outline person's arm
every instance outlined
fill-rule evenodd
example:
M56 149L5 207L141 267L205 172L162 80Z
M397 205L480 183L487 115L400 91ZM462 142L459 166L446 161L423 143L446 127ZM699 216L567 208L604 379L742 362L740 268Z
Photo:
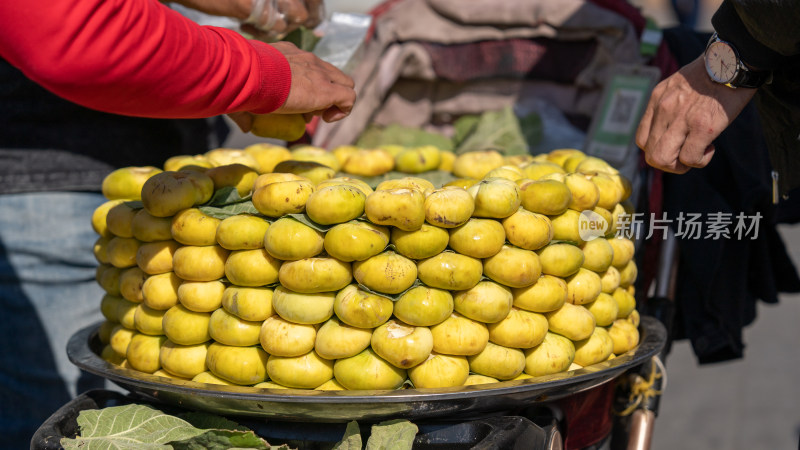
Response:
M644 151L647 162L654 167L668 172L683 173L692 168L706 167L714 153L713 141L728 127L755 94L756 89L742 88L732 88L712 81L706 72L704 60L700 57L657 85L652 94L636 133L636 143ZM714 16L713 23L721 37L735 45L744 61L755 70L772 70L788 57L797 54L800 34L792 18L800 14L800 4L793 1L774 2L749 0L726 0ZM745 18L739 17L738 10L752 14ZM774 22L769 21L782 14L783 18ZM766 10L757 9L757 5L763 6ZM767 40L762 42L757 37Z
M306 52L300 52L285 45L280 47L246 39L234 31L212 27L201 27L154 0L27 0L0 2L0 55L46 89L83 106L112 113L159 118L197 118L242 111L263 114L282 109L291 112L298 108L310 111L333 109L340 112L328 117L341 118L349 112L355 97L350 78ZM292 92L293 97L305 100L301 105L289 97L290 89L304 92Z

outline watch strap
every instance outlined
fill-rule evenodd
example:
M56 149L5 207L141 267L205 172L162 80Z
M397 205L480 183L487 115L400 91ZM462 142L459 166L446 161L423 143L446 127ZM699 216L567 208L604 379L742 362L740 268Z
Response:
M744 88L759 88L763 85L771 80L772 71L758 71L749 69L740 61L739 66L739 70L736 77L730 83L732 86Z

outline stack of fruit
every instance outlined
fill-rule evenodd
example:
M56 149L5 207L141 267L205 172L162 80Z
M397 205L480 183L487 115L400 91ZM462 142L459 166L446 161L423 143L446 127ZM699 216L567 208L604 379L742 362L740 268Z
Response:
M204 155L171 158L162 169L149 167L119 169L108 176L102 188L109 201L94 212L92 224L96 232L97 280L106 292L100 306L106 320L99 328L103 359L133 370L201 382L275 388L337 390L447 387L535 377L600 363L635 348L639 339L633 287L637 272L632 241L614 235L630 189L629 183L605 162L575 150L556 150L544 155L507 157L493 150L448 155L433 147L366 150L346 146L329 152L312 146L293 150L261 144L244 150L219 149ZM392 169L407 174L371 186L353 175L375 176ZM439 187L423 177L431 170L452 174L451 181Z

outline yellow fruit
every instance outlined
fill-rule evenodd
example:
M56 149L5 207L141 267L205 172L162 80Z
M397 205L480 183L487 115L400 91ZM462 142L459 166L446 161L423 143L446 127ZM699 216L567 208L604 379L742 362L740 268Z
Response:
M361 148L354 145L339 145L331 150L331 152L336 159L342 171L344 171L343 166L351 156L358 152Z
M264 249L274 258L281 260L288 261L314 257L322 252L324 239L323 233L291 217L283 217L272 223L267 229L263 238Z
M109 338L109 344L116 354L122 358L125 358L127 353L127 349L133 336L138 333L131 329L126 328L122 325L118 324L111 330Z
M306 123L302 114L258 114L254 116L250 132L256 136L292 142L300 139L305 134L306 128Z
M123 270L110 265L111 264L101 264L96 271L96 279L105 292L114 296L121 296L120 287L120 278Z
M625 319L618 319L613 322L608 330L608 334L613 343L613 354L620 355L635 348L638 345L640 336L636 325Z
M333 360L352 357L366 349L370 344L372 333L372 329L354 327L341 322L335 315L319 327L316 334L316 339L313 344L315 349L320 356L326 359Z
M324 225L328 225L342 223L355 219L363 215L365 207L366 195L359 189L351 186L343 185L332 185L314 191L308 198L306 204L306 212L311 219L315 222Z
M578 211L591 210L596 206L599 200L599 191L596 185L585 175L576 173L568 173L565 178L565 183L571 193L571 200L568 208Z
M136 263L146 274L153 275L165 273L173 271L174 265L174 255L181 246L178 242L171 240L166 241L162 241L142 243L139 247L136 254Z
M398 153L395 157L395 167L397 171L407 173L418 173L430 171L437 169L441 161L441 153L438 147L427 145L426 146L416 147L406 149Z
M351 284L337 293L333 304L334 312L341 321L352 326L362 328L375 328L385 323L391 317L393 310L393 303L391 299L362 290L357 285Z
M247 214L238 214L224 219L219 223L216 233L216 242L222 247L228 250L250 250L262 248L264 245L264 236L269 226L269 222L260 217Z
M394 156L384 149L359 149L348 157L341 167L343 172L359 176L364 176L368 177L381 175L390 171L394 168L395 162Z
M316 336L316 329L314 325L295 323L284 319L276 315L267 319L262 323L257 337L257 341L268 354L273 355L290 357L303 355L311 351L314 347Z
M222 278L225 274L226 261L231 252L217 245L209 246L183 246L176 249L173 258L173 270L177 276L185 280L192 281L213 281Z
M107 257L111 265L120 268L126 268L136 266L136 259L139 248L142 243L133 238L112 237L109 241L106 248Z
M432 191L425 199L424 205L425 211L425 218L427 222L433 225L444 228L453 228L462 225L471 217L474 210L474 200L470 194L464 188L453 186L446 186Z
M234 385L234 383L229 382L215 375L208 371L205 371L193 377L191 381L201 383L216 385Z
M470 178L458 178L447 183L442 186L447 187L460 188L466 190L473 185L479 182L481 180ZM474 204L473 207L474 209Z
M315 189L319 190L329 186L334 186L343 185L353 187L361 191L366 196L375 191L366 182L360 179L344 176L342 177L337 177L325 180L315 185Z
M279 271L279 280L282 285L291 290L302 293L312 293L336 291L343 288L349 284L354 276L350 263L327 257L314 257L293 261L287 261L282 264Z
M621 199L623 194L622 190L619 184L607 174L603 173L594 173L588 177L598 187L598 201L596 206L598 206L607 210L612 210Z
M447 247L450 237L446 229L423 223L420 229L412 231L405 231L398 228L392 228L391 235L391 243L394 244L396 251L407 258L414 259L424 259L440 253Z
M638 269L636 264L634 260L630 260L623 268L619 270L620 276L620 287L626 288L632 286L635 281L638 274Z
M326 252L331 256L339 260L347 262L365 260L382 252L390 241L390 234L388 228L363 221L356 220L336 225L326 232L323 244Z
M105 198L110 200L121 199L137 200L141 199L142 188L147 179L157 174L162 172L162 170L151 166L143 167L127 167L116 169L104 177L101 187L101 191Z
M353 263L353 277L361 284L372 290L387 294L398 294L412 286L417 277L417 267L413 261L391 250L387 250L364 261L357 261Z
M204 172L208 176L213 180L215 190L219 190L226 187L231 187L235 188L239 196L243 198L251 194L255 179L260 175L254 168L238 163L211 168Z
M346 388L342 385L334 378L334 379L329 380L321 385L315 388L315 390L326 391L333 391L346 390Z
M596 327L589 338L575 342L575 355L574 362L584 367L599 363L606 360L613 353L614 344L607 331L601 327Z
M506 347L523 349L535 347L541 343L548 330L548 321L544 315L516 308L512 308L507 316L502 320L498 322L488 324L490 342Z
M581 245L584 241L581 236L580 228L582 219L586 220L587 216L583 215L582 213L572 209L568 209L563 213L557 216L550 217L553 228L553 240L565 241Z
M587 156L579 162L573 171L585 174L594 174L598 173L607 174L614 174L619 172L606 161L600 158L592 156Z
M290 388L271 381L263 381L265 382L258 383L252 386L255 388L262 389L290 389Z
M230 252L224 264L224 273L230 283L235 285L249 287L254 287L270 285L278 281L279 277L279 270L282 266L282 261L271 256L265 249L256 249L254 250L237 250Z
M548 161L532 161L522 166L521 169L522 175L526 178L532 180L537 180L548 174L555 173L566 173L562 166L556 163Z
M132 302L141 303L143 300L142 286L148 275L139 268L137 267L133 267L122 270L119 276L119 291L121 296Z
M440 323L430 327L433 339L433 351L444 354L459 355L473 355L478 353L484 349L489 340L489 332L486 324L471 319L463 316L457 313L453 313L450 317Z
M584 268L580 268L578 272L566 278L567 286L567 302L577 305L583 305L594 301L601 292L601 280L598 274Z
M512 307L513 299L511 291L506 287L490 281L481 281L469 290L457 291L453 293L454 307L455 311L464 316L483 323L493 323L503 320L508 314Z
M522 170L518 167L514 165L503 165L492 170L487 173L484 178L502 178L507 179L511 181L516 181L523 178L523 174Z
M133 237L132 228L132 222L138 210L133 208L129 202L122 202L111 207L108 211L106 217L106 222L107 228L114 236L129 238Z
M263 173L256 178L253 187L253 193L258 189L273 183L288 181L312 181L305 177L291 173L272 172L270 173Z
M640 317L639 312L635 309L630 312L630 313L625 319L638 328L638 327L640 323Z
M411 325L418 326L430 326L438 324L442 322L450 316L454 309L453 297L449 291L422 286L418 286L410 289L401 295L394 303L393 313L399 319Z
M491 377L475 374L470 374L464 382L464 386L465 386L496 383L500 381L496 379Z
M467 358L463 356L459 356L440 354L433 352L427 360L409 369L408 370L408 376L416 388L420 389L429 388L436 388L462 386L466 380L469 374L470 368Z
M407 376L406 370L395 367L377 355L370 347L354 356L338 359L334 364L333 371L336 381L349 390L392 390L400 388L405 381Z
M554 216L562 214L568 207L571 201L572 195L566 184L560 181L554 180L540 180L526 183L520 185L520 193L521 205L527 210L536 213Z
M627 317L635 310L636 304L635 297L625 289L619 286L612 294L613 298L617 301L618 309L618 313L617 318L621 319Z
M521 203L520 190L516 183L510 180L502 178L486 178L466 189L474 199L475 206L472 217L505 218L516 212Z
M573 343L570 339L548 331L542 343L535 347L524 351L526 364L524 372L534 377L562 372L567 371L574 359L575 355L575 348Z
M403 369L409 369L426 360L431 353L433 346L433 337L428 327L415 327L393 319L374 329L371 339L371 347L375 353L394 366Z
M172 217L156 217L152 215L144 209L138 209L131 223L131 230L133 237L143 242L151 242L168 240L172 239L171 229Z
M214 191L213 180L205 174L191 171L182 171L174 172L168 171L159 173L151 177L144 183L141 199L145 209L152 215L158 217L169 217L184 209L202 204L210 200Z
M171 235L174 240L184 245L203 246L215 245L217 243L216 238L217 229L221 220L207 215L197 208L188 208L177 213L173 218L171 224Z
M208 370L206 364L206 360L208 349L208 343L197 344L193 345L179 345L167 339L161 347L159 359L162 368L171 374L176 376L190 379Z
M133 335L128 346L126 354L126 359L131 368L146 373L153 373L161 367L159 359L160 350L162 345L166 340L166 336L152 336L139 333Z
M101 359L115 365L121 365L125 358L117 354L110 345L105 345L102 349L100 355Z
M178 303L178 290L183 281L172 272L162 273L164 274L151 275L145 280L142 286L143 303L152 309L161 310L167 310Z
M312 351L304 355L291 357L271 355L266 365L268 375L271 380L285 386L293 388L309 389L313 389L334 377L334 362L321 358L316 352Z
M448 172L452 172L454 163L456 156L452 151L440 151L440 162L437 170Z
M143 334L152 335L163 335L162 319L166 311L152 309L143 304L139 304L136 308L134 314L134 323L136 330Z
M526 363L525 356L522 350L515 348L509 348L489 342L485 348L478 354L467 357L470 371L501 380L510 380L522 373L525 368Z
M273 308L277 314L286 320L300 324L316 324L324 322L330 318L334 313L333 308L335 297L335 292L311 293L300 293L292 291L282 286L277 286L274 291L272 300Z
M635 251L634 243L629 239L621 237L617 237L615 238L611 238L607 240L613 250L613 257L611 265L619 270L623 269L633 258Z
M566 302L567 292L566 282L561 278L554 276L544 274L533 285L526 287L512 289L513 301L513 306L529 311L541 313L557 310Z
M449 246L458 253L475 258L487 258L496 255L502 248L506 240L506 235L503 225L498 221L493 219L471 218L464 224L449 230Z
M531 212L521 207L512 215L502 220L502 225L505 231L505 236L511 244L524 249L531 250L536 250L548 244L553 236L553 229L550 220L547 216L540 214Z
M100 236L95 242L93 246L93 253L97 261L102 265L104 264L109 265L108 260L107 249L107 245L111 238Z
M490 171L505 164L503 156L500 152L493 150L486 150L484 151L473 151L460 154L454 159L452 172L455 176L461 178L467 178L482 179Z
M257 345L259 342L259 334L262 322L248 321L243 320L236 316L229 313L222 308L215 310L211 315L209 325L209 334L214 341L227 345L236 346L246 346Z
M532 285L538 280L541 274L541 266L538 255L534 252L509 245L504 245L500 252L495 255L483 260L483 273L488 277L497 282L506 286L519 288Z
M222 297L222 306L227 311L245 320L252 321L262 321L275 314L272 304L273 290L268 288L260 287L249 287L229 286L225 288Z
M190 311L181 305L177 305L167 310L162 320L162 325L165 335L172 341L178 344L185 345L193 345L207 342L210 338L208 327L210 320L210 313Z
M267 143L256 143L243 148L246 153L256 160L258 172L262 174L272 172L275 166L280 162L291 159L291 152L285 147Z
M595 323L593 315L584 307L580 305L574 305L570 303L565 303L562 307L555 311L545 313L548 320L549 331L556 333L568 338L573 341L578 341L588 338L592 333L595 327Z
M296 180L271 183L258 188L254 192L252 198L252 202L255 208L262 214L269 217L279 217L288 214L302 213L305 209L305 205L308 198L314 190L314 185L312 181L308 180Z
M127 328L132 329L136 329L134 320L135 314L138 304L122 298L117 298L115 309L115 320Z
M327 166L337 172L340 168L340 163L336 156L332 153L323 148L311 145L302 145L291 148L292 160L304 162L315 162Z
M613 248L605 238L599 237L586 242L581 246L584 256L584 261L582 267L595 272L600 273L605 272L611 265L613 258Z
M214 342L208 348L206 362L209 371L218 377L238 385L252 385L267 380L267 367L269 355L257 346L244 347L230 346Z
M617 302L610 294L604 293L600 293L596 300L584 305L588 311L594 315L596 326L601 327L606 327L611 325L617 318L619 310Z
M537 251L541 265L543 273L561 278L565 278L577 272L581 267L584 261L585 257L583 253L579 247L568 243L555 242Z
M204 154L213 167L216 167L233 164L242 164L257 170L258 169L258 165L255 159L247 152L241 149L225 148L217 148L210 150Z
M620 279L620 275L618 270L614 267L610 266L607 270L599 274L601 277L601 288L602 292L611 294L619 287Z
M417 277L425 284L430 287L448 290L464 290L472 288L480 281L483 271L481 260L449 251L445 251L435 256L417 262Z
M325 164L313 161L286 160L277 164L273 170L280 173L292 173L303 177L311 181L313 185L319 184L321 182L333 178L337 171ZM333 157L331 164L335 164L335 157Z
M197 168L200 169L213 167L210 161L203 155L177 155L167 159L164 163L163 167L164 171L180 171L187 167L191 169Z
M436 189L433 183L424 178L409 176L406 177L394 178L382 181L376 186L375 191L383 190L402 189L410 189L418 191L424 195L426 195Z
M408 231L420 229L425 219L424 194L416 189L399 188L376 190L367 197L365 203L365 213L370 222L379 225L393 226Z
M92 229L99 235L103 237L110 238L114 236L112 232L107 227L107 215L111 208L124 202L125 201L121 199L106 201L94 210L92 214L91 223Z

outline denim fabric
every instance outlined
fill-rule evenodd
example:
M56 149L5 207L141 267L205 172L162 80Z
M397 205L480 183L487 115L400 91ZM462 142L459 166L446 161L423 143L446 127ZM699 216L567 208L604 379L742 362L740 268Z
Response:
M0 195L0 448L17 449L29 448L32 434L52 413L76 395L89 389L104 387L104 379L79 371L68 359L65 347L69 338L77 330L102 320L99 307L103 292L95 280L95 270L98 264L93 255L93 244L97 238L91 226L91 214L105 200L99 193L75 193L61 192Z

